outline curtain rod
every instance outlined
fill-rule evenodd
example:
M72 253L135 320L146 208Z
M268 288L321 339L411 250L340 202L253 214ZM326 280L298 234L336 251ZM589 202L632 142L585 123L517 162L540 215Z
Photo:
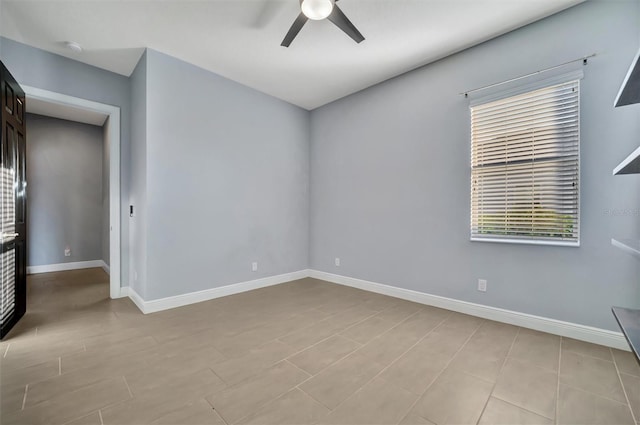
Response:
M587 65L588 59L596 56L596 54L594 53L589 55L576 59L554 66L531 73L517 77L504 81L484 86L463 92L459 93L459 95L464 95L466 98L471 93L502 85L545 72L559 68L567 65L573 63L581 61L583 62L583 65Z

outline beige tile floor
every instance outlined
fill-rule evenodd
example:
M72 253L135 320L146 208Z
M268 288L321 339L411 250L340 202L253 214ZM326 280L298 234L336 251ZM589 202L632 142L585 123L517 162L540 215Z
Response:
M629 353L524 329L315 280L307 279L145 316L128 299L108 300L108 278L99 268L29 276L29 312L0 346L1 424L453 424L633 424L640 416L640 368Z

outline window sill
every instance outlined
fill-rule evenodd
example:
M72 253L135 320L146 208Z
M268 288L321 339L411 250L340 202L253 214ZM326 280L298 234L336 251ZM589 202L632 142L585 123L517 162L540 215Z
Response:
M470 240L472 242L485 242L496 243L515 244L530 245L553 246L572 247L576 248L580 247L580 241L563 241L541 240L510 239L504 238L487 238L471 237Z

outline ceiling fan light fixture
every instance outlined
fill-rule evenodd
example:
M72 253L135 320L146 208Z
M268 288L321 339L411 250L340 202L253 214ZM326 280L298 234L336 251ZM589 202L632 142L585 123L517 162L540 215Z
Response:
M334 6L334 0L303 0L301 3L301 9L303 14L308 18L312 20L321 20L326 18L332 13Z

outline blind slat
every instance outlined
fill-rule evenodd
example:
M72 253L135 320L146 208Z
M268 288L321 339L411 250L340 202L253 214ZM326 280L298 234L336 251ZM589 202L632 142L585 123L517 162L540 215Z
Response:
M472 138L471 161L471 239L507 240L512 239L577 243L579 238L579 81L575 80L477 106L471 106L471 130Z

